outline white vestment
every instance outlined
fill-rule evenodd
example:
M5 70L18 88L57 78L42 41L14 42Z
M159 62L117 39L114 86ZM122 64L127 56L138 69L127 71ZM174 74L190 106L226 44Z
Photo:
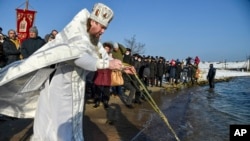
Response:
M98 69L108 68L109 63L108 59L108 55L100 43L95 47L90 41L89 35L87 32L87 20L89 16L89 12L83 8L61 32L57 34L56 39L49 42L25 60L14 63L4 68L0 72L0 114L22 118L33 118L35 113L34 128L34 134L31 140L46 141L82 141L83 139L82 123L85 88L85 77L89 71L95 71ZM48 67L53 64L56 64L56 69L52 79L50 81L49 76L53 70ZM99 52L102 56L102 59L99 59Z

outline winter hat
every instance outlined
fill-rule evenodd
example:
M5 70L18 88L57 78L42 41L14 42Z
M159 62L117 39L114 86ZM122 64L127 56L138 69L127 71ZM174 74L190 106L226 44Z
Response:
M113 44L108 42L104 42L103 45L105 47L109 47L111 50L113 48Z
M110 22L112 19L114 14L112 10L107 6L101 3L96 3L98 4L95 4L91 14L90 15L90 19L94 20L99 23L106 27L107 27Z
M34 26L30 28L29 31L29 32L33 32L37 34L38 36L38 31L36 27L37 26Z
M119 48L119 46L117 42L116 42L114 43L113 44L114 49L115 48Z
M127 51L131 52L131 49L130 48L126 48L126 52Z

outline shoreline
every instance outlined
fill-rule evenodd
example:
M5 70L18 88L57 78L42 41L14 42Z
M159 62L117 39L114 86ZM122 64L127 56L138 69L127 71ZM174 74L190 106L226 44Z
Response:
M83 125L84 131L85 141L92 141L125 140L130 140L139 135L139 133L143 134L142 129L144 129L150 119L156 113L146 101L141 104L134 104L135 109L130 109L126 107L119 97L111 96L109 101L110 107L106 110L102 104L97 108L93 108L94 104L92 99L88 99L86 102L83 120ZM9 119L6 121L0 121L0 140L7 140L14 141L21 140L23 141L30 140L30 138L33 133L33 119L15 119L13 120ZM153 92L152 95L154 97L155 101L159 107L163 104L160 98L159 98L161 94L167 94L170 101L176 97L175 92L180 90L187 89L194 86L192 85L179 85L173 86L163 83L163 87L147 87ZM229 77L221 79L217 79L216 82L225 82L230 81L233 77ZM195 85L203 86L207 85L207 81L200 81Z

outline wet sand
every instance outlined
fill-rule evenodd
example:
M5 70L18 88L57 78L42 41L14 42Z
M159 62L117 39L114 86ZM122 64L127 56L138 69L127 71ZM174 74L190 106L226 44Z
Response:
M93 104L93 99L88 99L86 102L83 122L84 130L85 141L129 141L135 137L144 127L148 120L150 119L151 115L155 113L148 103L146 101L142 101L142 104L134 104L134 109L128 109L118 96L114 96L112 95L109 102L110 106L108 109L105 109L102 104L97 108L93 108L94 102ZM7 120L0 120L0 141L25 141L30 140L30 138L33 133L33 119L13 119L7 118ZM155 102L160 104L160 97L156 95L166 88L154 87L150 87L148 88L154 92L151 94L156 96Z

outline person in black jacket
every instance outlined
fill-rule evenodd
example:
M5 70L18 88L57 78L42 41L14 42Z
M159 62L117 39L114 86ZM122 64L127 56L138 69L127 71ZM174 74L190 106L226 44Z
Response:
M136 103L141 104L140 97L141 94L140 91L139 85L137 81L136 80L136 76L135 78L134 74L129 74L123 73L124 84L123 87L128 90L129 90L129 94L127 99L126 100L126 106L131 109L135 107L132 106L132 102ZM125 56L124 54L123 62L128 64L132 66L133 66L133 61L132 63L133 57L131 55L131 51L128 47L126 50ZM134 96L135 98L133 102L133 100Z
M36 51L40 48L46 43L44 39L43 39L39 36L38 35L38 31L36 27L36 26L29 28L29 38L23 41L21 45L21 53L24 59L27 58Z
M210 67L207 75L207 79L209 83L210 88L214 88L215 84L214 86L214 79L216 74L216 70L213 66L213 64L209 64L211 65L208 67Z
M0 69L5 66L5 64L6 62L4 53L3 48L3 43L5 39L4 40L4 35L0 33Z
M153 87L155 86L156 74L157 68L157 64L154 62L156 61L155 58L152 57L148 59L149 63L148 62L149 70L149 77L148 78L152 88Z
M162 87L162 80L165 68L165 63L164 65L163 57L160 57L157 63L156 79L156 87L159 87L157 86Z
M6 65L11 64L13 62L20 60L19 41L16 37L17 37L16 35L16 31L12 29L11 28L8 32L8 37L4 40L3 45L3 51L6 61Z

